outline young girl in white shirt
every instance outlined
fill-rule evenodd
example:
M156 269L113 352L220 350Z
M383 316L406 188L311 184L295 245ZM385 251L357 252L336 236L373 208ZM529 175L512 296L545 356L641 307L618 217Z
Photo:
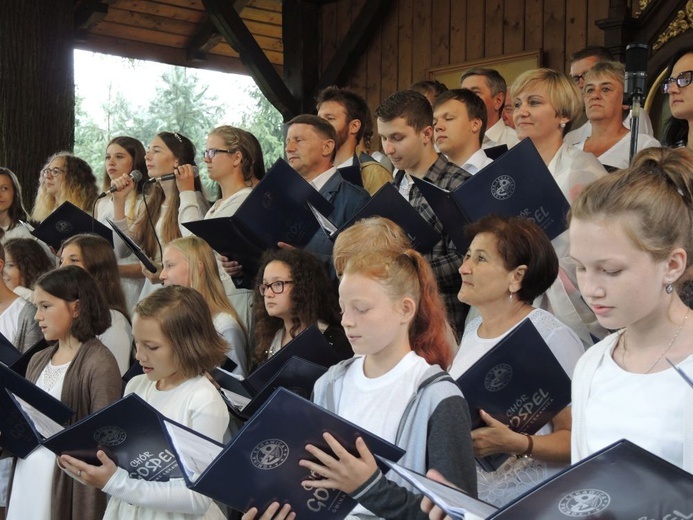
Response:
M693 471L693 392L671 366L670 362L693 375L693 318L689 318L690 310L679 298L677 291L693 256L693 152L688 149L651 148L637 154L630 168L612 174L588 186L573 204L570 225L571 255L576 265L580 290L602 326L615 332L587 351L577 364L573 379L572 461L576 462L620 439L625 438L687 471Z
M313 401L365 429L405 449L401 464L418 472L424 472L431 467L437 468L451 481L471 494L476 496L476 477L472 452L469 415L467 405L455 383L440 367L450 364L452 354L447 342L445 311L432 270L420 254L413 250L402 251L381 250L355 254L346 261L339 291L343 325L356 356L332 367L315 385ZM302 460L301 465L323 479L303 481L305 488L340 489L360 503L348 518L361 519L389 518L406 519L419 517L421 497L399 479L382 475L362 438L356 441L357 456L353 456L329 434L323 435L333 453L328 453L308 444L305 450L319 461ZM263 518L271 518L279 505L274 503ZM255 518L258 510L252 509L244 516L246 520ZM288 512L284 508L276 518L284 518Z
M136 357L143 368L144 374L133 378L126 387L125 394L135 393L167 417L221 443L228 425L228 411L216 389L203 373L218 366L224 359L227 346L214 328L208 306L201 295L193 289L179 286L163 287L136 305L133 328L137 349ZM60 457L61 464L88 484L101 489L111 496L104 519L136 518L140 520L224 520L225 516L212 500L188 489L183 478L173 479L166 482L152 482L130 478L127 471L116 466L102 450L96 454L103 465L94 466L66 455Z

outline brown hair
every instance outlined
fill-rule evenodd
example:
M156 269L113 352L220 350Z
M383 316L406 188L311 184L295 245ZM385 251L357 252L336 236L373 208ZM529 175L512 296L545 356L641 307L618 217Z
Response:
M72 320L70 333L81 342L85 341L103 333L111 326L111 317L108 306L93 277L85 270L77 266L67 266L44 273L36 282L36 286L55 297L70 303L79 300L79 312L77 317Z
M302 114L292 118L288 123L284 124L287 131L293 124L301 124L311 126L318 135L324 140L333 140L334 145L331 157L331 161L333 162L336 156L337 150L336 146L337 142L337 136L334 127L326 120L315 115L307 114Z
M425 128L432 125L433 115L431 105L426 97L422 94L413 90L405 90L396 92L383 101L379 107L375 110L375 117L385 122L389 122L400 117L404 118L407 125L412 127L416 132L420 132Z
M451 89L442 93L441 95L437 97L433 105L433 112L442 104L450 100L455 100L465 105L469 119L479 119L482 124L479 133L479 143L482 144L487 125L487 110L484 101L471 90L464 88L458 89Z
M142 174L142 177L136 185L135 189L127 196L132 202L129 213L127 216L128 220L135 222L137 204L135 204L137 197L141 195L149 178L146 166L145 155L146 153L143 145L138 139L127 136L119 136L112 139L107 145L106 150L113 144L120 146L127 152L132 161L132 171L137 170ZM102 191L107 191L111 185L111 181L104 165L103 183L102 181Z
M8 214L10 221L8 229L12 229L19 225L19 220L27 220L28 216L23 204L21 186L15 174L9 169L4 167L0 167L0 175L3 175L9 178L11 184L14 192L12 203L8 209ZM4 232L0 231L0 237L4 236Z
M117 262L113 248L107 240L97 234L79 234L67 239L62 243L61 252L66 246L73 244L79 247L81 255L85 268L94 278L103 294L109 308L117 311L124 315L129 321L129 314L121 283Z
M693 261L693 214L691 210L693 203L693 151L686 148L649 148L638 153L629 168L615 172L588 185L575 200L568 219L593 220L625 217L622 221L626 234L637 248L649 254L656 261L663 261L675 247L685 248L687 255L687 268Z
M138 303L135 308L135 313L142 318L157 319L163 333L173 346L173 356L184 377L189 378L195 377L220 365L225 359L228 346L215 329L209 307L200 293L193 289L180 286L167 286L156 291Z
M11 255L14 263L19 270L22 281L24 286L29 289L33 289L37 279L43 274L55 268L56 266L54 260L50 258L46 252L36 240L28 238L15 238L7 241L4 245L5 255Z
M409 329L409 338L411 349L426 360L430 364L436 364L444 368L448 367L452 361L453 353L449 347L446 324L447 322L445 306L439 292L434 274L428 262L415 250L409 249L403 252L389 250L369 251L350 257L344 268L344 274L357 273L375 280L384 286L390 297L395 301L409 296L416 302L416 312Z
M496 240L496 246L505 268L510 272L521 265L526 265L527 269L522 280L521 288L516 294L520 300L529 303L542 294L550 287L558 276L559 268L559 262L555 251L547 236L538 225L528 219L517 217L502 217L495 215L490 215L466 227L465 232L471 237L484 232L493 235Z
M226 147L233 152L239 151L242 156L242 164L243 179L247 186L251 186L253 177L256 177L255 172L256 165L255 164L256 159L253 153L254 144L248 138L249 133L241 129L227 125L223 125L212 130L209 135L216 135L223 139ZM260 158L262 161L262 154Z

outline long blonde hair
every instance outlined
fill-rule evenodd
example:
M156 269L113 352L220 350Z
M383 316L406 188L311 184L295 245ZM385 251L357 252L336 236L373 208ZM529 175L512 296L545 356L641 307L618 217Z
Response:
M208 304L212 315L220 313L226 313L231 315L243 329L243 324L237 312L226 296L220 277L218 266L213 250L205 241L198 237L193 236L176 239L167 244L165 248L175 248L184 256L187 264L190 287L199 292ZM248 333L244 330L244 335Z

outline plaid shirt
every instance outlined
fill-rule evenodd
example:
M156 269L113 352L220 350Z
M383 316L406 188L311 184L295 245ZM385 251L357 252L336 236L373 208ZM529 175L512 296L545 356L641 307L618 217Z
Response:
M460 338L464 327L464 321L468 308L457 299L461 284L461 280L458 270L462 263L465 252L459 252L424 197L416 186L412 185L409 194L409 201L424 219L441 234L441 240L435 244L431 252L425 256L432 268L437 280L441 294L446 305L450 322ZM472 176L452 163L442 154L438 154L438 158L425 174L423 179L451 192ZM394 184L399 188L405 173L400 170L396 173Z

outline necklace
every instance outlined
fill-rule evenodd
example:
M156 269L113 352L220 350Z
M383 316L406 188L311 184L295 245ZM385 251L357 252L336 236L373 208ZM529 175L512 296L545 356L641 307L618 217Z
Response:
M678 337L684 326L688 317L690 311L690 307L686 313L682 322L676 331L673 337L669 343L659 356L644 374L649 374L662 359L665 355L671 348ZM626 331L622 335L623 339L622 352L621 363L624 369L628 371L625 363L626 349Z

